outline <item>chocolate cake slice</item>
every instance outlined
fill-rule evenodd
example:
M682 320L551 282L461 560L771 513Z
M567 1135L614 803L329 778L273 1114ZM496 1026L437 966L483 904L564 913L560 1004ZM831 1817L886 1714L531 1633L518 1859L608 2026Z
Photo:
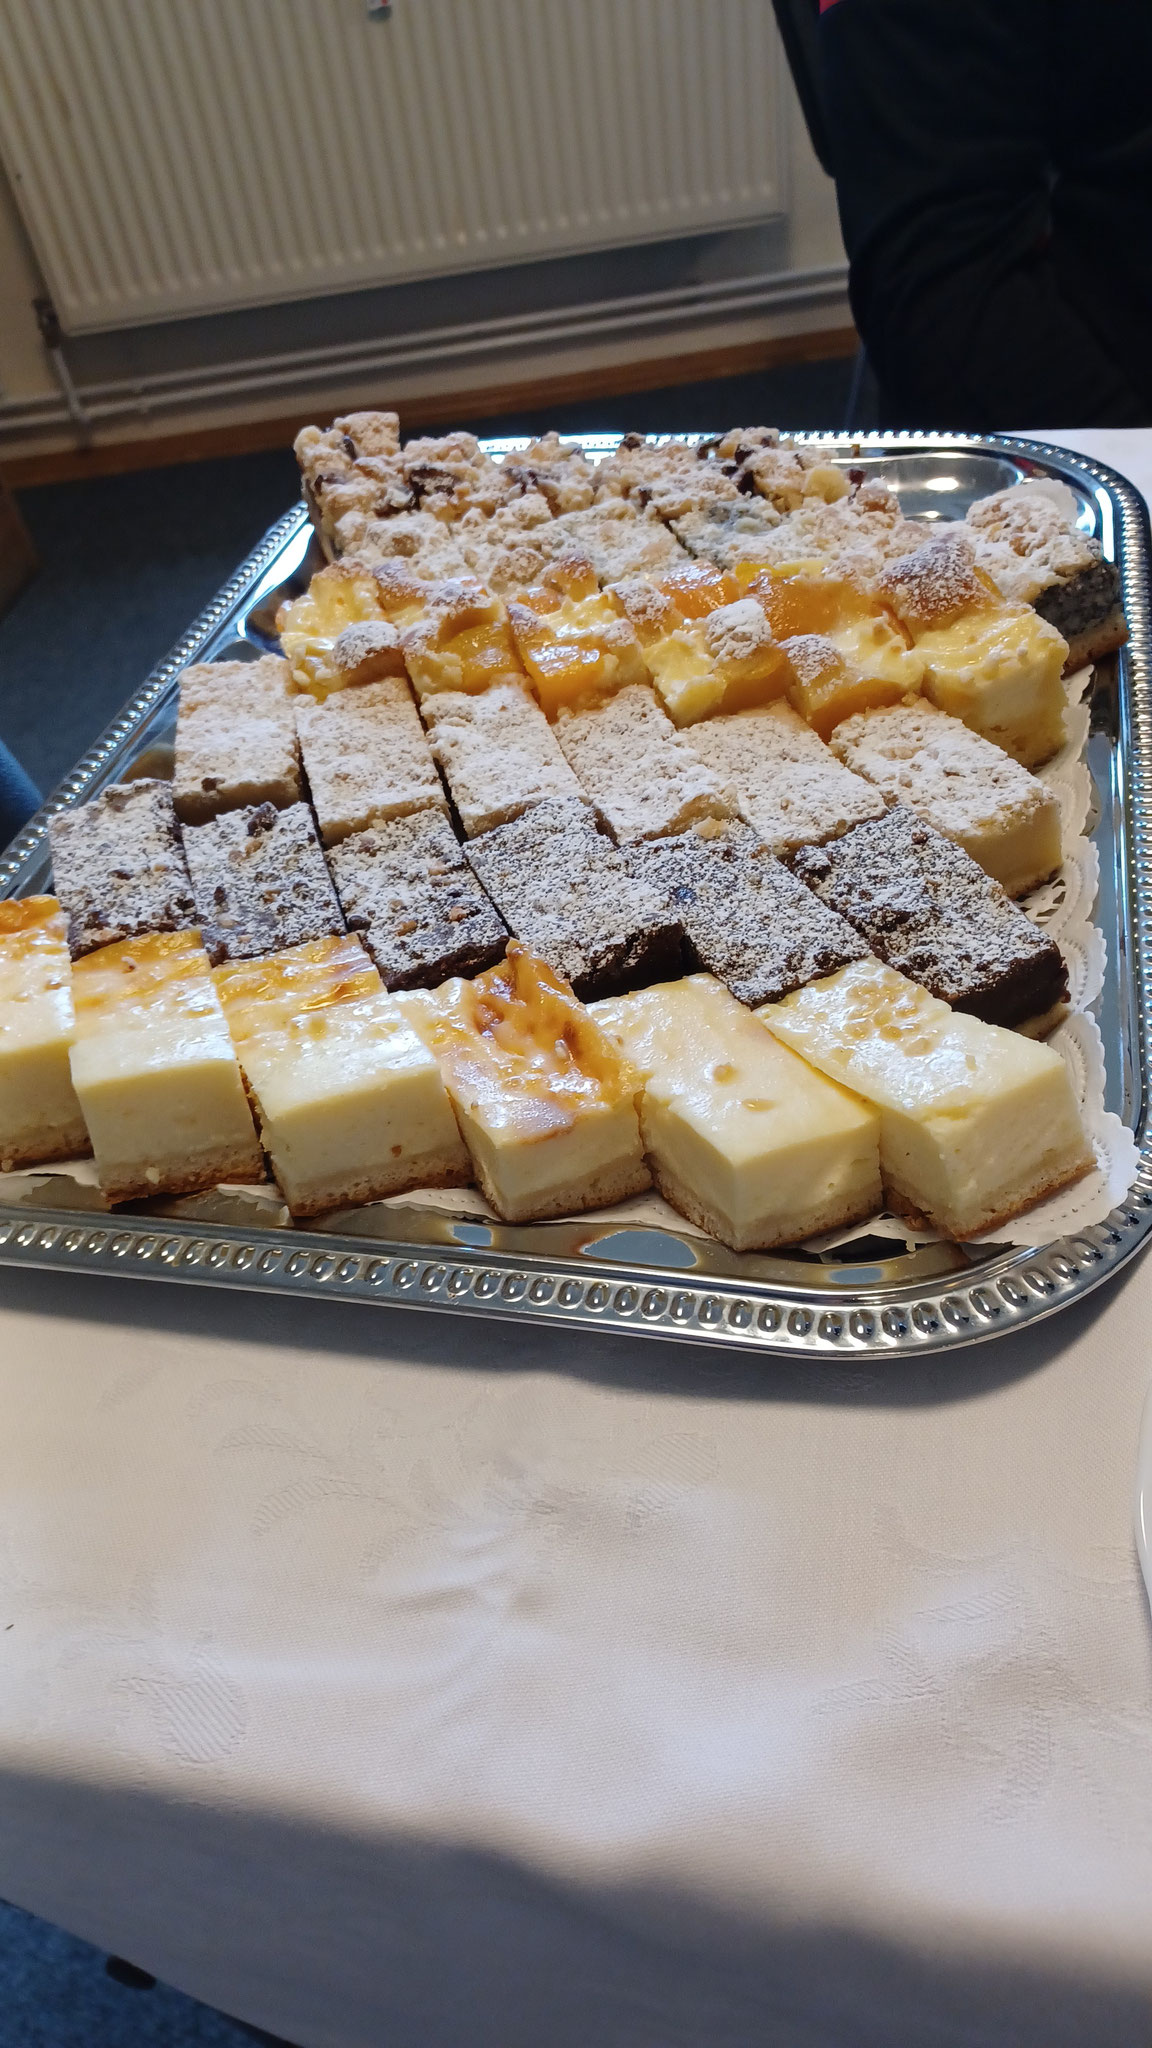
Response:
M865 822L825 846L804 848L794 856L793 867L821 901L849 920L879 958L958 1009L995 1024L1032 1029L1054 1022L1068 998L1067 970L1058 946L1038 928L960 846L941 835L905 805L895 805L884 817Z
M549 799L468 843L467 857L516 935L568 981L581 1001L620 993L680 974L682 964L682 923L661 892L631 868L624 854L599 830L590 807L578 799Z
M503 958L509 930L471 871L443 814L429 808L347 836L328 853L329 863L349 929L360 934L388 990L434 987L451 976L469 976Z
M343 931L344 925L309 808L302 802L280 809L267 803L224 813L205 825L185 828L184 841L203 941L213 966L229 960L248 959Z
M88 803L59 813L49 823L56 895L69 916L69 946L74 958L111 943L148 934L191 928L196 922L196 910L175 816L171 785L164 781L144 778L108 787Z
M716 975L742 1003L752 1006L774 1001L867 955L868 947L846 921L829 909L814 915L813 898L750 827L740 822L708 823L678 835L629 847L627 857L631 872L661 894L669 915L682 920L691 965Z

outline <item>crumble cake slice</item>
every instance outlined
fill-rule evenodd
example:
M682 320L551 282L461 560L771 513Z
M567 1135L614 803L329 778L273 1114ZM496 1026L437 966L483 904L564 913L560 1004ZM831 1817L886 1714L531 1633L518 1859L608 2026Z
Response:
M186 824L202 823L223 811L267 801L281 808L298 801L301 795L299 754L290 693L290 672L286 661L268 654L253 662L223 661L192 665L181 674L175 745L173 793L177 816Z
M324 844L329 846L365 827L426 808L447 811L447 801L407 678L396 676L332 694L321 702L308 695L295 698L295 710L301 750L312 801Z
M862 713L847 720L832 734L831 749L858 776L865 777L890 804L903 803L963 849L1013 897L1026 895L1056 873L1062 860L1060 805L1053 791L996 746L926 700Z
M737 713L704 720L689 728L686 741L725 785L735 792L741 815L757 832L772 853L783 857L805 844L819 844L884 811L884 796L858 773L851 773L789 704L778 702Z
M723 781L679 737L648 683L627 686L605 701L581 710L560 710L556 730L564 755L618 842L680 832L699 819L735 816L736 800Z
M530 806L548 798L580 798L581 788L537 702L522 684L508 680L475 695L451 691L428 694L421 710L429 731L431 749L447 783L466 837L473 837L515 817Z

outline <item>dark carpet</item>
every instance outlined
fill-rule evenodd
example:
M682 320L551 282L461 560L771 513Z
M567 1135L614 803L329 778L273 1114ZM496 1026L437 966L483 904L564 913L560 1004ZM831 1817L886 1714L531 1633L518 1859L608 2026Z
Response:
M45 794L71 768L263 533L299 496L296 464L287 450L26 490L19 501L41 557L41 572L0 623L0 735ZM0 2048L247 2048L270 2039L166 1987L133 1987L131 1970L110 1974L102 1953L48 1924L0 1902ZM791 366L771 373L550 408L548 414L459 421L477 434L524 434L554 426L565 432L690 432L761 422L797 429L843 427L854 365L841 360Z

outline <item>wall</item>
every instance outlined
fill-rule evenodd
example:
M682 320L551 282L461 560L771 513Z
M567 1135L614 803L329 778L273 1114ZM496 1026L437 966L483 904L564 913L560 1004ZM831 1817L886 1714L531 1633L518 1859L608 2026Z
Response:
M389 403L411 412L461 399L620 373L622 385L652 364L664 382L702 373L702 362L746 350L749 359L801 335L845 336L850 327L834 191L814 158L789 79L776 81L785 103L789 167L788 217L763 228L548 264L411 287L104 335L65 344L66 360L82 392L113 387L121 413L97 424L86 438L90 452L149 439L213 435L215 446L258 440L262 420L270 438L291 417L325 417L360 404ZM77 430L65 415L58 382L40 338L30 303L39 288L36 267L8 187L0 182L0 456L18 477L36 457L78 446ZM317 335L355 343L360 335L385 334L402 343L408 330L434 337L385 368L325 368L321 377L282 372L274 383L260 370L245 375L251 389L186 401L181 388L204 365L216 377L235 365L314 346ZM648 292L655 304L636 315L608 316L602 333L568 332L572 309ZM528 319L526 336L483 339L492 312L536 303L541 317ZM122 395L126 381L159 371L173 379L170 400L145 407ZM464 354L448 333L455 322L480 326L481 340ZM769 281L756 292L738 288L749 276ZM35 418L26 401L41 401Z

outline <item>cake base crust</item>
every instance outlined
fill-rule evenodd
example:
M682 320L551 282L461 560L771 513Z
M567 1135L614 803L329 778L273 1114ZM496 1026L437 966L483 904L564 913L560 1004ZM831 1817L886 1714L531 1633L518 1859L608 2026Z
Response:
M588 1179L562 1184L548 1195L528 1202L502 1205L481 1162L473 1155L473 1174L486 1200L502 1219L511 1223L548 1220L604 1207L645 1191L652 1185L649 1167L642 1157L624 1160Z
M1084 1178L1096 1165L1095 1155L1091 1154L1061 1172L1033 1186L1020 1199L997 1211L986 1214L962 1230L951 1229L942 1219L926 1214L907 1197L885 1182L884 1195L888 1208L917 1228L933 1228L957 1242L965 1242L1011 1221L1050 1196Z
M150 1180L142 1171L126 1176L112 1172L102 1172L100 1178L101 1190L112 1205L162 1196L180 1196L204 1191L226 1181L248 1182L266 1179L263 1158L254 1139L250 1146L219 1149L196 1159L184 1158L167 1169L158 1167L156 1180Z
M463 1167L445 1159L441 1153L416 1161L409 1160L391 1163L392 1170L345 1183L314 1186L305 1196L292 1197L277 1176L277 1182L293 1217L311 1217L333 1211L350 1209L416 1189L464 1187L472 1181L471 1162Z
M74 1124L59 1131L51 1141L37 1140L33 1135L12 1143L0 1142L0 1171L14 1171L24 1167L92 1156L92 1147L84 1120L77 1120Z

